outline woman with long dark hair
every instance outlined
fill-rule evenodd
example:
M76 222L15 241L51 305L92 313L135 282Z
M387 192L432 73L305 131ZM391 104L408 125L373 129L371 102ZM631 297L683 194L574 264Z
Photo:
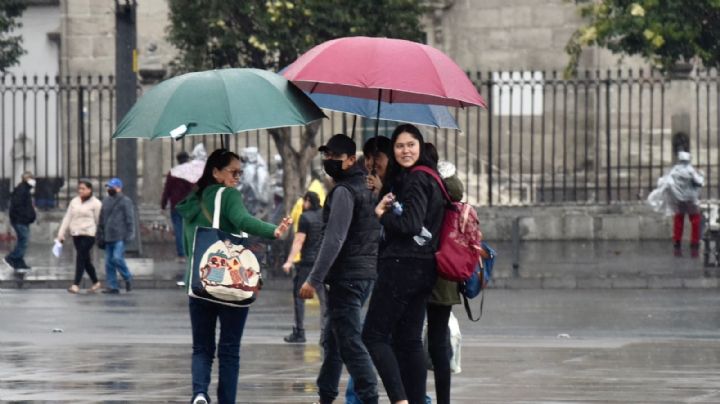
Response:
M243 232L271 239L280 237L287 231L292 221L285 217L278 226L261 221L249 214L243 203L241 193L235 189L242 173L239 155L226 149L217 149L208 157L203 174L197 183L197 188L177 206L177 210L183 218L185 251L191 254L193 250L194 234L197 227L202 226L211 227L215 195L221 188L226 187L221 199L220 229L227 232L238 234ZM216 348L215 330L218 319L220 323L220 334L217 346L217 354L219 362L218 403L223 404L235 403L236 398L239 367L240 342L249 308L231 307L200 299L189 298L189 307L193 339L192 372L193 404L206 404L210 401L208 392L211 376L211 370Z
M427 302L436 280L436 265L434 254L438 247L440 230L444 214L445 202L439 185L431 175L417 168L422 167L436 172L436 165L427 155L422 134L414 125L405 124L397 127L392 135L393 155L383 187L382 198L375 211L383 227L383 234L380 245L378 275L369 306L363 331L363 340L370 354L392 403L425 403L427 373L422 342L422 330Z
M57 235L57 241L64 242L67 232L71 234L76 252L76 266L73 284L68 288L68 292L75 294L79 293L79 285L86 271L93 284L87 291L93 293L100 289L101 285L97 277L95 268L92 262L91 252L95 242L95 236L103 203L93 195L93 184L88 180L82 179L78 181L77 196L71 200Z

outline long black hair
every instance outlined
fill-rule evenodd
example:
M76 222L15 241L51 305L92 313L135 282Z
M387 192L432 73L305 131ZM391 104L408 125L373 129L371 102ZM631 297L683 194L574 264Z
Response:
M217 149L211 153L206 162L204 170L202 175L196 184L197 189L196 194L200 199L204 190L209 186L218 183L218 182L213 175L213 170L216 169L221 170L228 166L234 159L240 160L239 155L227 149Z
M409 124L403 124L396 127L391 136L392 150L392 154L389 159L388 168L385 181L383 181L383 188L380 195L388 193L399 180L405 175L406 171L403 167L398 164L395 158L394 149L397 138L403 133L408 133L419 142L419 148L420 154L415 166L422 165L437 171L437 161L434 161L429 155L421 132L416 126Z

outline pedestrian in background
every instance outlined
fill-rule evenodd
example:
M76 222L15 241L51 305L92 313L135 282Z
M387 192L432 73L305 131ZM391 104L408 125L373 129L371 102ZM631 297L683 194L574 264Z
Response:
M382 198L374 210L383 228L378 264L378 276L370 302L363 331L363 340L370 354L392 403L425 403L427 373L422 341L422 332L427 302L437 278L434 254L438 247L445 203L440 187L432 176L421 171L413 171L413 167L424 166L436 171L436 165L427 155L422 134L414 125L405 124L397 127L391 138L394 155L381 194Z
M189 309L192 331L193 348L191 368L193 397L191 403L196 404L206 404L210 402L208 392L211 379L211 371L216 349L219 362L219 374L217 388L218 404L231 404L236 402L239 368L240 343L249 311L249 307L233 307L197 298L189 298ZM278 238L285 234L292 223L292 219L284 218L278 226L261 221L250 215L244 205L241 194L236 188L242 173L240 158L237 154L225 149L218 149L211 154L195 190L176 207L184 221L184 244L186 251L192 254L195 231L199 226L210 227L212 223L215 196L219 189L227 187L221 195L220 230L231 233L240 234L244 232L270 239ZM220 324L219 343L215 336L218 320Z
M683 233L685 215L687 215L691 224L690 246L691 256L695 258L699 257L699 252L701 232L701 215L699 207L699 200L700 190L704 183L704 176L697 172L691 164L691 156L689 152L681 151L678 154L678 161L668 174L669 182L668 188L674 201L673 235L674 256L682 256L682 251L681 244Z
M376 273L379 224L373 215L374 197L365 184L365 174L357 164L356 146L353 140L342 134L336 134L319 150L323 156L323 169L336 182L326 199L323 214L325 226L322 243L312 270L300 292L301 298L311 298L318 289L325 288L327 299L327 322L322 339L324 355L317 381L320 403L332 403L338 396L339 383L344 363L354 381L356 393L365 404L378 403L377 380L370 357L361 339L362 323L362 308L372 288Z
M135 238L135 211L132 200L122 193L123 183L119 178L111 178L106 185L107 196L103 199L99 222L103 228L104 239L106 244L105 249L106 288L102 293L119 294L119 287L117 277L118 271L125 282L126 292L130 292L132 288L132 275L126 263L124 254L125 254L126 243Z
M98 280L95 268L92 261L91 252L95 242L95 237L102 207L102 203L93 194L93 186L89 180L82 179L78 181L77 196L72 199L65 214L57 234L57 240L61 242L65 241L65 235L69 232L73 239L73 243L76 251L76 262L74 283L68 288L68 292L75 294L79 292L79 286L85 271L93 283L88 292L95 292L102 287Z
M368 174L366 178L367 187L371 190L376 197L378 197L383 185L383 180L385 177L390 159L392 156L392 144L389 138L381 136L373 137L366 141L363 147L363 155L365 168Z
M303 206L303 212L299 220L298 229L294 236L292 246L286 261L283 265L283 270L287 275L294 267L293 286L294 312L295 325L291 334L284 337L284 341L290 343L306 343L304 324L304 318L305 300L298 295L302 285L306 280L315 262L322 241L323 227L324 226L319 196L314 192L309 191L304 195ZM325 321L325 296L324 289L317 289L321 310L321 336ZM300 261L293 266L293 261L300 252Z
M193 186L199 177L195 175L195 171L187 169L189 160L189 156L187 152L183 151L176 155L177 165L170 170L167 175L161 199L161 209L165 210L169 203L170 209L170 214L174 232L176 252L178 262L184 263L186 256L183 245L183 233L182 218L176 210L176 205L186 197L191 191Z
M30 224L36 221L36 213L32 199L32 189L35 187L36 183L32 172L27 171L22 174L21 181L15 188L12 193L10 201L9 216L10 222L17 236L17 241L14 249L4 258L4 262L10 266L16 271L23 272L31 269L24 259L30 236Z

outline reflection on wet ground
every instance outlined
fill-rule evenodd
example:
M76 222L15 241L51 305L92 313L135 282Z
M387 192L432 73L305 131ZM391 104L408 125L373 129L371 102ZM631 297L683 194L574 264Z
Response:
M462 373L453 377L453 403L526 403L587 402L636 403L720 403L720 296L710 291L513 291L497 290L488 295L482 322L470 323L460 309L455 311L463 330ZM75 402L188 402L190 394L190 336L186 297L178 290L143 290L120 296L74 296L54 290L0 290L0 401ZM308 344L292 346L281 341L291 325L291 297L288 291L264 291L260 302L251 310L242 347L238 403L310 403L316 400L315 380L320 364L318 307L308 307ZM427 389L434 395L431 372ZM383 392L381 402L388 402Z

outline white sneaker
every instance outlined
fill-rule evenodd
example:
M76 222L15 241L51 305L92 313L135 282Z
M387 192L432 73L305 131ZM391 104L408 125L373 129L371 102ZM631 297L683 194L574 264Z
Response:
M207 397L203 394L199 394L193 399L192 404L208 404L208 402Z

